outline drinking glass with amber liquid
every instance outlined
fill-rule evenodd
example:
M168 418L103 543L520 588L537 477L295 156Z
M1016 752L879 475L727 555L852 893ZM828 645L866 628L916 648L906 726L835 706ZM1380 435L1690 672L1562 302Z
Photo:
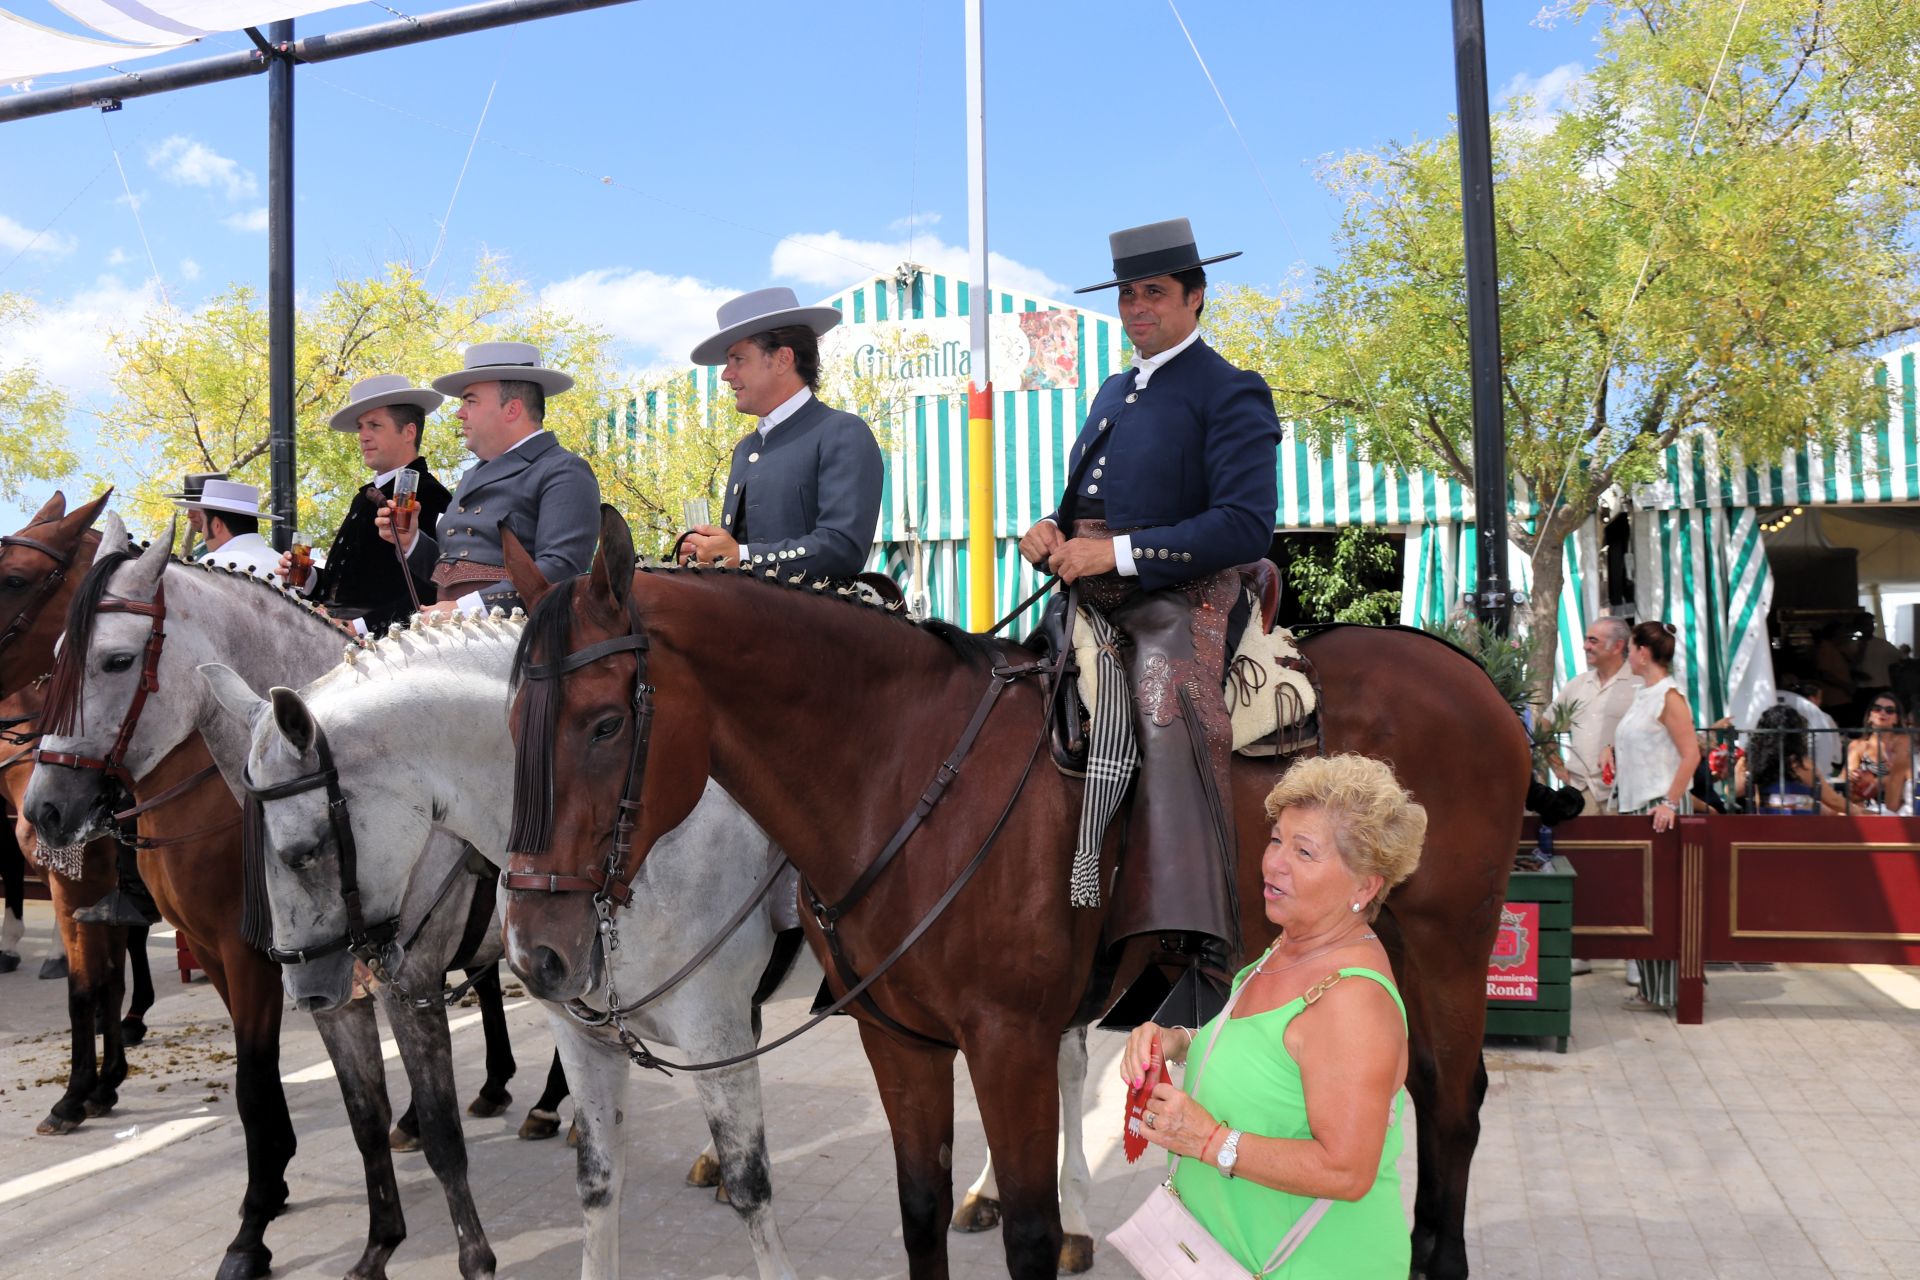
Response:
M289 551L290 563L287 579L289 585L297 587L304 585L312 568L312 552L313 536L311 532L296 530L292 533Z
M393 495L390 500L392 507L392 522L395 535L402 547L410 537L417 523L419 503L417 494L419 474L407 467L401 470L395 478Z

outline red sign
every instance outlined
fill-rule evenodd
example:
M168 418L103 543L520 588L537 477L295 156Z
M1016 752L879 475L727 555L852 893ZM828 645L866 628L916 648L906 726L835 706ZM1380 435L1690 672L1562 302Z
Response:
M1490 959L1487 978L1487 996L1489 1000L1512 1001L1537 1001L1539 997L1539 903L1509 903L1502 906L1500 927Z

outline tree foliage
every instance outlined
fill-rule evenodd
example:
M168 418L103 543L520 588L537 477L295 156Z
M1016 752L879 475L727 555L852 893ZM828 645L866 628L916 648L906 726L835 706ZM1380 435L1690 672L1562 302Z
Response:
M1875 421L1886 405L1871 376L1876 346L1920 326L1920 281L1911 233L1916 209L1913 50L1920 47L1920 7L1889 0L1750 0L1736 22L1739 0L1654 0L1632 5L1570 0L1551 16L1599 21L1600 56L1566 111L1545 122L1521 102L1495 122L1496 206L1509 475L1530 515L1511 524L1512 543L1534 563L1530 637L1540 689L1556 642L1561 541L1590 516L1602 491L1648 477L1660 451L1685 430L1709 430L1750 458ZM1229 353L1269 374L1285 417L1323 446L1350 430L1373 460L1472 479L1471 406L1457 142L1453 134L1344 155L1323 173L1343 207L1336 257L1300 299L1229 292L1217 328Z
M38 367L30 361L14 357L0 361L0 495L10 500L20 498L22 485L57 481L74 470L77 462L67 443L65 423L68 410L67 396L47 381ZM31 326L36 308L30 299L15 293L0 293L0 350L7 349L6 334Z
M1338 530L1330 545L1324 540L1293 536L1286 538L1288 552L1286 576L1309 619L1380 625L1397 622L1401 598L1393 545L1385 534L1375 529L1352 525Z

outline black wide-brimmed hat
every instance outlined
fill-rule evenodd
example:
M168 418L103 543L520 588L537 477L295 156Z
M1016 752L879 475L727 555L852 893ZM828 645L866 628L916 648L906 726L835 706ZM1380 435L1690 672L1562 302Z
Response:
M175 501L198 501L208 480L225 480L229 477L226 471L205 472L187 473L180 492L164 495L167 499Z
M1200 258L1188 218L1178 218L1123 230L1110 234L1110 247L1113 263L1114 279L1077 289L1074 293L1086 293L1164 275L1168 275L1240 256L1240 251Z

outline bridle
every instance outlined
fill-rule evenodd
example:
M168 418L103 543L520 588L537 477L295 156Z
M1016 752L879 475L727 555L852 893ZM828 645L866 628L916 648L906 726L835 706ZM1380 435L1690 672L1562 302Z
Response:
M366 922L357 878L357 847L346 800L340 788L338 772L324 731L315 723L313 748L318 759L317 770L280 783L257 787L244 773L240 783L254 802L282 799L324 788L326 792L328 825L337 850L342 899L347 919L345 932L324 944L295 949L268 948L267 956L278 964L306 963L345 950L368 965L384 981L392 981L385 975L385 950L399 934L399 916L370 925Z
M636 619L629 616L632 632L580 648L555 662L528 665L523 672L524 680L556 680L606 658L625 652L634 653L637 666L631 703L634 726L632 746L619 800L613 841L603 862L583 876L503 871L500 885L510 891L556 893L589 892L604 935L612 936L612 914L632 899L631 877L635 872L627 866L643 803L636 790L643 787L651 735L654 688L647 680L648 639ZM531 855L548 851L543 848L517 851ZM552 742L536 748L553 751Z
M125 757L148 697L159 689L158 669L165 638L165 593L163 580L157 584L151 603L116 597L103 597L96 606L96 613L119 612L147 616L150 620L150 632L145 646L142 673L113 745L103 757L86 757L71 753L35 750L35 764L99 771L122 782L131 791L134 781L125 766ZM62 656L68 661L86 662L87 654L68 653Z
M54 562L55 567L32 594L0 636L0 653L32 627L44 605L59 589L72 565L72 554L37 539L18 534L0 536L0 548L19 546L38 552Z

